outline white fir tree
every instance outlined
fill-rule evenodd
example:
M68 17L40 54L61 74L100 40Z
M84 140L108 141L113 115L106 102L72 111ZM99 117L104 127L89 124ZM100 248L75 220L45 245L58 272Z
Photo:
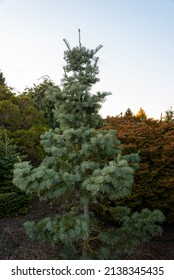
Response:
M66 63L61 89L53 85L48 85L45 96L54 103L54 116L57 127L46 132L40 137L46 155L41 165L35 168L28 162L21 162L15 165L14 174L14 184L28 193L37 195L41 200L45 200L52 204L59 204L60 211L56 215L45 218L38 222L26 222L25 227L30 237L43 241L49 240L61 248L59 258L64 259L112 259L119 258L131 252L141 241L148 240L150 237L161 233L161 227L157 224L165 219L159 210L151 211L145 209L140 213L133 213L126 207L110 207L109 211L115 223L108 224L95 214L95 206L102 205L105 210L104 201L115 200L122 198L130 194L133 181L134 172L137 167L139 160L138 154L122 155L122 147L120 142L116 137L116 132L112 130L102 130L103 122L98 112L104 99L111 93L103 92L91 93L92 86L99 81L97 77L98 72L98 59L96 55L102 46L100 45L94 50L90 50L82 46L79 31L79 43L77 47L71 48L68 42L64 40L67 47L64 56Z

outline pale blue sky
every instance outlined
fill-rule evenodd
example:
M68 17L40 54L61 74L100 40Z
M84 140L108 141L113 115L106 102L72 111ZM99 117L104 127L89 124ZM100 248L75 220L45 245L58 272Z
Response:
M93 90L111 91L113 95L108 97L100 112L104 116L114 116L125 111L129 107L135 115L141 106L149 117L160 118L161 113L166 111L170 106L174 106L174 0L168 0L0 0L0 68L3 72L9 85L20 92L38 82L39 78L44 75L49 75L54 82L59 84L63 74L62 68L64 64L63 53L66 48L62 38L67 39L72 47L78 44L78 28L81 28L82 43L89 48L94 48L100 44L104 45L99 53L100 81Z

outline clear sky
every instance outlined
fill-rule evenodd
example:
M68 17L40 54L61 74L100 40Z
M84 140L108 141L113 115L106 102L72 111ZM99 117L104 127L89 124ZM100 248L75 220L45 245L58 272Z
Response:
M31 87L35 83L41 82L40 77L47 74L55 83L59 84L63 74L62 68L64 64L63 53L66 48L62 38L67 39L72 47L78 44L78 28L81 29L82 44L88 48L94 48L100 44L104 46L98 53L99 58L100 82L94 87L94 91L109 91L113 94L107 98L100 112L104 117L108 115L113 116L125 111L129 107L135 115L141 106L149 117L159 119L161 113L165 112L169 107L174 106L174 0L168 0L0 0L0 69L6 78L8 85L21 92L27 87Z

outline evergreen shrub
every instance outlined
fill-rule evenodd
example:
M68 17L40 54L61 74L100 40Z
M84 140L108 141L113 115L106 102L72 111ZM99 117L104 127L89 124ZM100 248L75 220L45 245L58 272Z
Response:
M23 215L27 213L29 209L29 199L26 195L21 192L21 194L14 192L8 192L4 193L0 193L0 218L15 217L20 216L18 215Z
M28 196L22 191L14 185L12 181L13 177L13 167L14 163L18 161L17 157L19 156L16 152L15 148L11 143L11 139L10 141L6 134L5 132L4 137L1 134L0 145L0 199L0 218L11 217L15 217L19 215L27 213L28 209L30 208L31 204L30 205L31 200L30 196Z
M152 209L160 209L165 215L167 223L174 223L174 145L174 122L157 121L152 119L146 119L141 122L137 122L137 118L130 116L128 117L108 117L106 121L107 123L104 129L114 129L118 132L117 136L123 145L124 148L123 153L132 153L139 150L140 162L139 168L135 174L132 193L123 199L116 202L118 204L125 204L130 207L135 211L139 211L144 208Z

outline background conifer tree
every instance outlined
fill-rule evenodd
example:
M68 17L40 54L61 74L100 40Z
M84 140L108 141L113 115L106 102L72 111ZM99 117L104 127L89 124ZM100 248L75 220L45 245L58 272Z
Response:
M13 167L14 163L18 161L17 158L19 155L16 151L15 147L12 143L12 139L11 141L5 132L4 133L0 133L0 218L9 217L13 217L17 216L21 214L26 214L28 210L30 207L30 202L31 202L28 196L18 188L17 187L13 185L12 181L13 177Z
M124 116L125 117L132 117L133 115L133 113L130 108L128 108L125 113Z
M6 78L4 76L3 72L0 71L0 101L9 100L13 98L14 97L14 93L12 93L11 89L7 86L6 82Z
M174 111L172 107L169 108L169 109L165 111L165 115L163 119L165 122L174 122Z
M3 71L2 73L0 69L0 86L6 86L6 80L3 74Z
M77 47L71 48L68 42L64 40L67 47L64 56L66 63L61 89L52 85L48 85L46 93L54 103L54 117L57 124L57 128L51 129L41 136L41 142L44 148L46 155L41 164L35 168L28 162L22 162L15 165L14 180L15 185L28 193L37 194L41 200L45 200L53 204L59 205L57 214L47 217L37 222L26 222L25 227L30 237L43 241L48 240L59 245L60 251L59 257L63 259L90 259L114 259L132 252L136 245L143 240L148 240L151 236L161 234L161 227L155 223L164 221L162 213L157 210L152 212L146 209L139 213L133 213L126 207L110 207L109 210L115 223L104 221L94 212L95 208L100 204L104 212L106 208L102 202L111 199L118 199L126 196L131 193L134 172L137 167L139 159L138 154L122 155L122 147L120 142L115 136L115 131L102 130L103 122L98 112L104 99L110 93L104 92L91 93L92 86L99 81L97 77L98 71L98 57L95 56L102 46L100 44L95 50L90 50L82 46L79 32L79 43Z
M136 115L137 118L141 120L143 120L147 119L147 116L144 110L140 107L140 108L137 114Z

